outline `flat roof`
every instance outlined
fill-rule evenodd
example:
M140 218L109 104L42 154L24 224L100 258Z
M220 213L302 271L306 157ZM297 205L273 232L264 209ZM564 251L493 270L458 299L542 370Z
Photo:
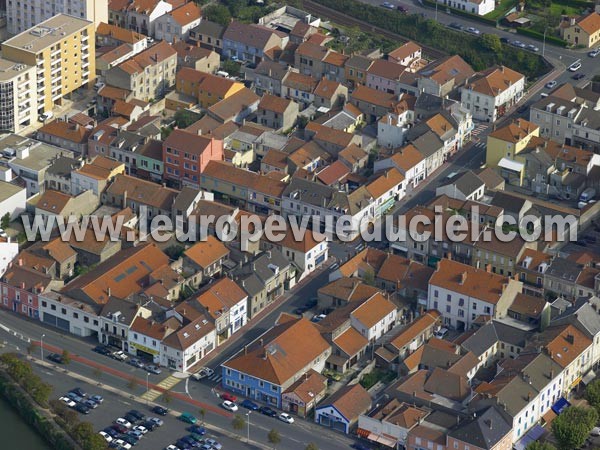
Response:
M0 180L0 203L8 199L25 189L25 188L16 185Z
M8 81L16 77L20 74L25 72L29 69L31 69L34 67L29 65L15 62L0 57L0 81Z
M10 160L10 164L13 164L35 172L38 172L49 166L55 159L61 156L74 157L74 153L68 150L27 138L14 134L9 134L0 139L0 152L9 148L16 150L29 146L29 156L23 159L17 157ZM9 160L4 157L0 159L8 163Z
M51 18L25 31L2 43L2 47L7 46L23 49L33 53L37 53L60 42L70 35L80 31L93 24L93 22L77 17L65 14L57 14Z

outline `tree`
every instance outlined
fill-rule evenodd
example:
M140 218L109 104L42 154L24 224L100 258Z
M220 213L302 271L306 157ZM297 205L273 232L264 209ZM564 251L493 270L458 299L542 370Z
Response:
M106 450L107 446L106 442L103 437L96 433L91 434L93 435L88 436L87 440L83 445L83 450Z
M595 380L586 387L585 395L584 393L585 398L591 406L595 408L600 414L600 380Z
M128 382L127 387L131 390L133 391L138 386L138 382L136 378L135 377L131 377Z
M486 49L490 50L496 54L500 53L502 50L502 44L498 35L494 34L483 34L481 41L482 46Z
M63 363L66 365L70 364L71 360L70 353L68 350L65 349L62 351L62 355Z
M268 434L268 441L275 446L281 442L281 438L280 434L277 430L273 429L271 429Z
M230 76L235 77L240 75L240 73L241 65L238 63L234 61L230 60L227 60L222 63L222 69L227 72Z
M598 416L596 409L571 406L563 411L552 423L552 431L558 443L559 450L569 450L581 447L584 443L590 432L597 422Z
M87 441L88 437L95 433L92 424L88 422L81 422L73 427L71 433L72 436L78 443L82 444Z
M231 14L229 10L226 6L219 4L212 4L203 9L203 14L206 19L210 21L215 22L223 26L227 26L231 20Z
M316 444L312 443L310 443L306 446L305 450L319 450Z
M201 408L199 411L199 413L201 417L202 424L204 425L205 421L205 418L206 412L204 408Z
M4 229L5 230L9 227L10 221L10 215L9 213L5 213L0 220L0 228Z
M175 113L173 117L175 121L178 128L187 128L201 118L201 114L198 114L184 109L180 109Z
M162 395L162 401L168 406L172 400L171 396L168 391L164 391Z
M556 450L556 449L552 444L545 442L541 442L535 441L531 443L526 447L526 450Z
M243 416L238 414L233 418L232 422L232 426L234 430L238 431L243 430L246 424L246 422Z

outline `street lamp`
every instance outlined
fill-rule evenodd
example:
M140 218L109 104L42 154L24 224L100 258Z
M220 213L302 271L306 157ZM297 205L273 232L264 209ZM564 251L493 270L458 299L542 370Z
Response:
M247 441L249 444L250 440L250 415L252 411L248 411L246 414L247 418Z
M45 334L43 334L41 335L40 344L41 360L43 361L44 358L43 353L43 339L45 336Z
M150 374L151 373L147 372L146 377L146 387L147 389L146 394L146 399L148 405L148 399L149 383L149 376Z

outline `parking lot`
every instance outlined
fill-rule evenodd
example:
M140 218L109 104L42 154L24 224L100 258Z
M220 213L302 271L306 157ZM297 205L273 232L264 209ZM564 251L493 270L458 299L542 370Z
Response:
M164 425L157 428L153 431L149 431L134 448L157 450L165 448L179 439L191 433L185 429L191 425L182 422L173 413L162 416L153 413L150 406L132 399L128 399L95 385L79 382L68 376L62 376L51 369L44 368L34 365L34 369L55 387L54 391L51 397L56 399L65 395L74 388L81 388L88 396L101 395L105 400L96 408L90 410L89 414L79 414L80 420L92 423L95 429L99 431L114 424L115 420L134 409L149 417L158 417L164 421ZM208 430L204 438L212 438L222 444L223 448L236 449L249 448L247 444ZM198 423L200 426L200 416L199 411L192 410L187 411L198 418Z
M561 250L563 252L567 254L579 253L587 251L593 254L600 254L600 227L598 231L592 226L577 236L577 242L571 242L566 244Z

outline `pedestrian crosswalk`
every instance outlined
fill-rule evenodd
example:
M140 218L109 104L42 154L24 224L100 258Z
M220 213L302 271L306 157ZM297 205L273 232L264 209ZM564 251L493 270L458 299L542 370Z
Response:
M484 148L486 146L485 142L481 141L474 143L474 147L479 148Z
M477 136L484 132L489 126L489 124L477 124L470 134L473 136Z
M174 377L173 374L169 376L156 385L164 390L168 390L172 389L175 385L181 381L181 378ZM148 401L153 401L162 395L161 391L153 389L150 389L140 397Z
M222 377L222 376L220 373L216 372L211 375L211 376L207 378L208 380L215 383L219 383L221 381Z

